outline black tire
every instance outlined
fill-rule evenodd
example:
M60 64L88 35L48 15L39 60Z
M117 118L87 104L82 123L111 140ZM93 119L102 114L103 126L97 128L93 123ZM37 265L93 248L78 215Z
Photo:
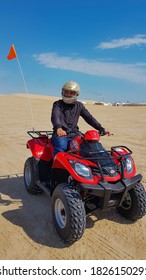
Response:
M142 183L137 183L137 185L128 192L126 197L121 206L119 207L117 207L118 212L124 217L130 220L135 221L143 217L146 213L146 193Z
M61 238L62 239L63 239L65 243L71 244L81 238L84 232L86 225L86 215L83 201L79 193L75 190L68 184L66 183L62 183L64 184L59 184L55 189L52 196L52 212L53 220L56 230Z
M24 166L24 182L26 189L29 193L34 194L42 193L44 191L42 190L36 185L35 180L35 173L34 168L33 157L31 157L27 159Z

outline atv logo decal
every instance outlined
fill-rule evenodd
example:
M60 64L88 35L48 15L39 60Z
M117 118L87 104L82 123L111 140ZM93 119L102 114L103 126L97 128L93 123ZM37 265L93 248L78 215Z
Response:
M113 174L115 173L115 170L110 170L110 173Z

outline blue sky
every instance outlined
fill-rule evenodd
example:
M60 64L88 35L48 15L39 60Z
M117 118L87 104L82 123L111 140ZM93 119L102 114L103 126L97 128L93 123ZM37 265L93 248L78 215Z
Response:
M62 85L69 80L75 80L81 85L81 92L80 99L91 99L99 101L112 102L146 102L146 0L54 0L1 0L0 13L0 94L22 93L26 92L17 59L14 59L10 61L6 59L11 45L14 44L27 86L28 93L56 96L60 95Z

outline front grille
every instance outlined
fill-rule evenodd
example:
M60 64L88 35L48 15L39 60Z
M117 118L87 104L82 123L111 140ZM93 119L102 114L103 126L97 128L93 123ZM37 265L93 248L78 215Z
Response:
M111 176L109 167L104 166L103 168L102 166L102 172L104 176L109 175L107 176ZM101 175L101 173L99 169L92 166L90 166L91 172L92 170L93 175L97 175L97 176ZM114 177L116 173L120 174L121 172L121 166L116 166L116 164L113 168L114 172L115 170Z

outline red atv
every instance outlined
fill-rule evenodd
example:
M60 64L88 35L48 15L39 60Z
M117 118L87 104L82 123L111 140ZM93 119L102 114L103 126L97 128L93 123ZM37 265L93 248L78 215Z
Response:
M27 143L27 148L31 150L32 156L26 160L24 168L24 180L26 188L29 193L36 194L41 193L44 191L50 194L52 198L52 214L55 227L60 237L67 243L73 243L82 237L86 226L86 215L97 209L106 209L110 207L116 207L119 213L126 218L135 221L143 216L146 212L146 195L145 190L141 182L142 177L141 173L136 175L136 169L134 161L131 155L132 151L125 146L113 146L110 150L106 150L100 142L100 136L96 130L90 130L83 134L72 139L67 152L60 152L53 158L53 146L51 142L52 131L27 131L31 138Z

